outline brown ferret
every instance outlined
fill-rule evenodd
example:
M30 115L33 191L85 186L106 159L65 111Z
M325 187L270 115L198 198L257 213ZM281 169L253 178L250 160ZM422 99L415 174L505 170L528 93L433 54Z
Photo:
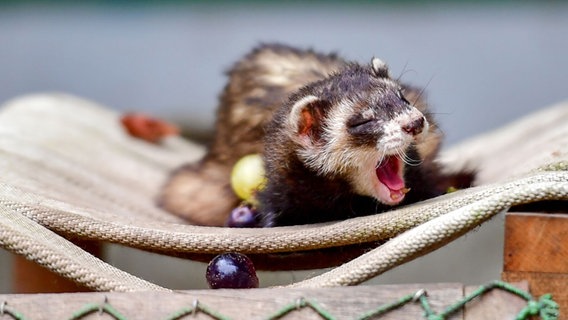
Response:
M387 65L375 57L368 66L346 61L333 54L323 54L276 44L260 45L237 63L229 72L229 81L221 96L217 116L215 137L205 157L197 163L185 165L173 172L163 189L159 202L163 208L196 224L218 226L224 225L231 211L239 202L230 186L230 173L234 164L243 156L254 153L263 154L267 180L266 187L257 194L260 225L264 227L322 222L378 213L398 205L411 203L443 194L451 186L459 188L469 186L473 178L472 173L460 173L451 176L443 175L434 161L441 142L441 134L419 91L390 77Z

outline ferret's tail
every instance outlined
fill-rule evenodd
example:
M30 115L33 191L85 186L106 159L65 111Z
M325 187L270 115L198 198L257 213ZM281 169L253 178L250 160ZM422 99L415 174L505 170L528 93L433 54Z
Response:
M173 172L164 186L158 200L159 206L166 210L187 220L192 223L199 225L214 226L223 226L226 222L230 214L231 210L237 206L239 201L232 190L230 184L230 167L214 161L202 161L197 163L183 166Z

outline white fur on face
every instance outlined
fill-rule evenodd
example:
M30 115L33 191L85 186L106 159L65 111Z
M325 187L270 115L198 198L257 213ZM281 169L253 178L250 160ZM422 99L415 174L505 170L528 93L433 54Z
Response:
M383 124L383 135L378 139L375 147L356 147L350 146L350 137L345 126L346 121L355 113L353 102L344 99L339 106L330 111L325 122L322 138L326 143L322 145L312 145L306 148L300 148L298 152L300 157L308 167L322 175L335 175L339 174L348 179L354 191L359 194L373 197L380 200L377 189L381 188L380 183L376 177L376 166L387 155L401 155L418 136L423 136L424 133L415 137L401 129L403 125L424 116L415 108L411 108L402 112ZM372 117L374 112L371 108L363 112L364 117ZM426 121L423 132L427 132L427 126Z
M414 139L414 136L407 133L402 129L405 124L410 123L420 117L423 117L421 113L414 107L398 114L391 120L385 123L383 127L383 135L380 140L377 141L377 149L381 150L386 154L392 154L399 150L405 150Z
M321 145L312 145L307 148L303 148L299 150L299 155L308 167L322 175L344 173L346 169L352 166L354 161L358 158L353 152L353 148L345 148L348 144L345 126L346 121L354 112L353 104L349 101L341 101L338 107L333 108L327 116L323 127L322 140L327 142Z
M419 110L413 107L411 107L405 111L400 113L384 125L384 132L382 137L377 142L376 148L380 150L383 157L387 155L397 155L402 159L405 164L416 165L421 163L423 159L422 158L414 159L407 156L405 152L409 146L413 142L417 145L424 141L429 129L429 125L427 120ZM403 127L408 124L409 124L421 118L423 119L423 127L420 134L414 135L404 131Z
M403 127L408 124L421 118L424 118L424 127L422 131L424 133L428 131L428 122L422 113L412 106L410 109L400 113L384 125L383 130L384 130L382 138L377 142L377 148L384 150L387 154L391 154L397 150L406 149L411 142L424 135L422 133L416 136L408 133L403 130Z

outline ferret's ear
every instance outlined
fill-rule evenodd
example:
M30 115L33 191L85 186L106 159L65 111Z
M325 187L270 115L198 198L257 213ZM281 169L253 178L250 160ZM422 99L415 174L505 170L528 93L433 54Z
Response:
M389 71L388 67L385 62L378 58L374 57L371 62L371 67L374 75L379 78L388 78L389 76Z
M304 145L311 145L318 141L321 137L323 129L323 118L330 104L326 101L311 95L302 98L293 105L290 116L290 125L297 136L299 142Z

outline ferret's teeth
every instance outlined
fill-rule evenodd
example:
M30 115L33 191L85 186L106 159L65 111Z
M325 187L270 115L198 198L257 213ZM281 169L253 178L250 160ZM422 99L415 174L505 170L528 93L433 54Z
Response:
M410 191L410 189L405 187L406 188L399 189L401 190L393 191L391 192L390 197L393 201L397 201L401 199L404 195Z
M403 193L399 192L393 192L390 194L390 198L394 201L396 201L400 199L403 195Z

